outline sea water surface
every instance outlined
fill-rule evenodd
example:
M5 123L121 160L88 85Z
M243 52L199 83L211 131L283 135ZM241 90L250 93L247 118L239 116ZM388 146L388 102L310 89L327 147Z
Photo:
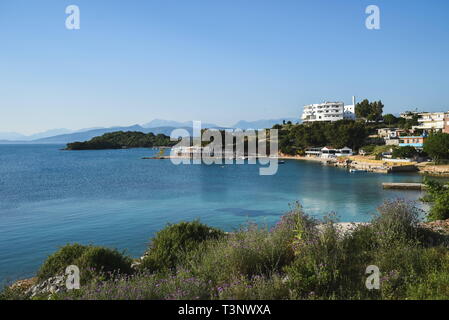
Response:
M173 165L170 160L141 160L142 156L152 156L156 151L148 149L104 150L96 151L62 151L63 145L0 145L0 283L32 276L47 256L64 244L75 242L107 246L123 250L135 257L142 255L151 237L168 223L197 219L205 223L231 232L249 221L269 225L276 223L282 214L289 210L289 205L298 200L309 214L321 217L334 211L342 222L369 221L375 210L385 199L402 198L414 200L419 199L420 193L415 191L388 191L382 189L381 182L422 182L422 177L415 174L403 174L387 175L371 173L350 173L344 169L322 166L318 163L290 160L280 165L277 174L272 176L259 176L259 165Z

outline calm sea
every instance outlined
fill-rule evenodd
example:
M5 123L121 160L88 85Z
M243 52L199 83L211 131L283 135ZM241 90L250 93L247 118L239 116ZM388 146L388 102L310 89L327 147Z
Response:
M258 176L258 165L174 165L168 160L142 160L142 156L151 156L155 151L147 149L92 151L61 151L62 145L0 145L0 283L34 275L44 259L62 245L75 242L108 246L123 250L135 257L142 255L152 235L167 224L185 220L199 219L203 222L230 231L249 221L270 225L274 224L289 209L289 205L299 200L309 214L319 217L335 211L343 222L369 220L376 207L386 199L397 197L416 200L420 193L413 191L387 191L382 189L381 182L419 182L423 179L418 175L405 174L387 175L368 173L349 173L345 170L307 162L291 160L279 166L278 174L271 176Z

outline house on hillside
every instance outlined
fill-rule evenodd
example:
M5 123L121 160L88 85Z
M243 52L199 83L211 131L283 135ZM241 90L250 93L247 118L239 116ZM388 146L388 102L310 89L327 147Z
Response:
M399 146L402 147L409 146L414 147L418 149L422 149L424 145L425 140L427 139L427 135L421 135L419 136L401 136L399 140Z

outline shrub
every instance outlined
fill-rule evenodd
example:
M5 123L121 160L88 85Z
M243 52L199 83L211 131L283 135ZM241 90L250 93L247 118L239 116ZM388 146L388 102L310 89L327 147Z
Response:
M449 191L445 189L445 191L435 197L435 200L429 212L428 217L429 221L442 220L449 219Z
M432 207L428 213L427 217L429 221L442 220L449 219L449 190L446 185L437 181L425 179L426 190L426 194L422 197L422 201L431 203Z
M288 287L282 277L276 274L267 277L265 276L254 276L249 279L245 277L241 277L234 280L228 284L222 284L216 288L218 299L227 300L282 300L290 298L290 292Z
M80 272L81 282L84 283L97 276L101 276L103 278L108 278L113 274L131 274L132 270L131 265L132 259L124 255L118 251L107 248L101 247L89 246L79 258L75 260L74 264L80 268Z
M150 271L157 271L167 269L175 269L177 265L183 262L188 253L198 248L200 243L208 240L219 239L226 234L222 231L202 224L198 221L192 222L182 222L177 224L169 225L157 233L151 242L148 250L142 262L141 267Z
M42 265L39 270L37 274L39 280L42 281L54 276L64 274L67 266L71 265L84 253L88 246L79 245L81 244L68 244L62 247L57 251L48 257Z
M356 229L347 239L339 232L334 222L331 220L322 226L317 236L312 239L305 239L297 252L297 256L294 262L285 268L288 279L288 284L295 298L304 299L313 299L318 298L322 299L345 298L351 298L357 295L363 288L363 281L364 271L367 265L363 263L367 260L364 254L366 250L365 243L369 243L371 238L371 234L366 227L360 227L360 231Z
M45 280L53 276L64 274L67 266L72 265L76 265L80 270L80 278L82 283L86 283L96 276L108 277L112 273L122 273L127 274L131 273L131 258L125 256L116 250L109 249L104 247L86 246L75 244L68 244L49 256L39 270L38 275L39 281Z
M362 151L362 150L368 155L372 154L374 150L377 146L378 145L372 144L371 145L367 145L360 148L360 151Z
M427 139L424 144L423 150L438 164L443 160L449 160L449 134L445 133L435 133L430 135Z
M297 205L293 210L281 218L280 222L270 230L251 224L247 227L231 234L227 237L220 240L206 243L197 251L189 257L189 267L195 275L207 280L211 279L214 284L229 283L234 279L242 277L250 278L254 276L267 276L281 273L283 268L294 260L294 241L298 226L302 220L307 229L315 222L303 213L301 206Z
M400 200L394 201L387 201L377 209L379 214L372 220L372 228L376 231L377 240L382 248L394 247L398 243L412 243L418 240L418 225L420 221L419 217L423 213L418 208L407 202Z
M407 158L412 158L420 153L413 147L411 146L403 146L405 147L400 147L394 150L391 157L396 158L402 159Z
M203 278L205 280L211 280L215 284L228 283L232 280L241 276L249 278L256 275L267 275L281 271L283 266L291 262L293 258L293 251L291 247L291 237L289 242L279 233L256 227L251 225L247 230L241 230L236 232L221 240L207 243L192 255L188 260L188 266L196 276Z
M16 288L14 289L10 287L6 286L3 290L0 291L0 301L9 300L25 300L29 298L29 295L25 294L26 293L22 290Z
M413 300L447 300L449 296L449 272L440 272L436 271L429 274L423 281L416 284L409 284L409 287L407 289L407 298Z

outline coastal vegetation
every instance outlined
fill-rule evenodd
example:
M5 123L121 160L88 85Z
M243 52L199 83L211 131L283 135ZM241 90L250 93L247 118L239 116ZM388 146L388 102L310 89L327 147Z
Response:
M177 143L174 141L170 141L170 137L163 134L154 135L153 133L145 134L141 132L131 131L123 132L125 131L119 131L115 132L107 133L101 136L95 137L88 141L68 143L66 149L69 150L87 150L110 149L133 148L146 148L166 146L172 146Z
M449 134L445 133L434 133L429 136L424 144L424 151L432 157L436 164L444 163L442 162L449 160Z
M382 102L379 100L380 101L369 102L369 100L365 99L359 103L356 104L355 109L355 113L357 117L358 118L362 119L366 119L368 121L378 122L378 121L382 120L382 115L384 106Z
M408 130L412 129L413 126L418 126L419 124L419 115L416 113L409 112L407 113L406 111L406 118L402 117L397 117L392 114L386 114L382 116L383 120L382 127L396 127L402 129Z
M427 193L422 199L423 201L428 202L431 206L428 215L428 221L444 220L449 219L449 190L448 185L434 180L426 179L425 181Z
M114 250L103 254L92 254L83 259L87 252L106 249L91 246L67 245L51 256L44 263L39 273L40 278L58 274L65 265L80 263L80 269L88 268L102 271L90 273L78 290L64 291L34 295L33 299L178 299L412 299L449 299L449 256L447 233L443 234L430 230L420 219L422 212L411 204L398 200L382 204L369 224L353 224L348 228L338 224L335 216L331 215L321 220L308 216L298 204L271 228L250 224L232 233L226 233L195 221L169 225L154 236L144 257L134 261L133 268L126 268L123 264L130 265L130 258ZM376 265L380 271L380 289L369 290L366 286L367 277L366 270L369 265ZM4 299L30 298L30 294L9 288L1 293L0 297Z
M292 155L302 154L306 148L320 146L320 147L329 145L338 148L349 147L355 150L364 145L369 133L369 129L365 123L351 120L341 120L334 122L316 122L304 124L294 124L276 125L272 128L279 130L279 148L282 153Z
M411 146L404 146L402 147L398 147L393 150L392 155L393 158L400 159L412 158L419 155L420 153L415 147Z
M74 265L79 266L81 283L86 283L91 280L114 272L118 272L123 275L131 273L131 258L124 256L121 252L107 248L94 246L86 246L78 244L67 244L53 254L49 256L37 273L37 277L41 282L53 276L64 274L66 267L70 265Z

